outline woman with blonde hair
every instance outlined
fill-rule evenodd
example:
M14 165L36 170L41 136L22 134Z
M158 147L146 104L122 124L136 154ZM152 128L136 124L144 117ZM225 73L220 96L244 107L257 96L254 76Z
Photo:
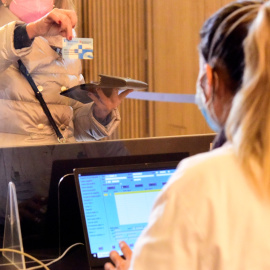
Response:
M115 250L110 255L115 267L109 263L105 265L105 270L116 269L206 269L255 270L270 269L270 183L270 147L269 143L270 131L270 1L250 8L243 7L236 12L244 12L244 16L233 22L231 31L253 13L254 18L244 43L245 53L245 66L242 86L234 98L225 129L228 141L224 146L210 152L194 156L184 160L179 165L176 172L169 181L155 203L147 227L139 238L135 246L133 254L126 243L121 242L120 247L126 259L122 259ZM206 66L205 85L205 92L214 87L213 82L217 83L217 75L213 75L210 68ZM229 19L236 15L231 13Z
M270 201L270 109L270 53L269 49L270 45L270 3L269 1L264 4L250 30L250 32L245 42L245 59L246 65L244 77L244 84L240 94L236 96L228 121L227 130L227 134L234 147L235 152L238 157L241 164L249 177L254 188L262 198Z
M89 94L93 101L87 105L60 95L61 91L83 83L84 79L81 73L81 61L74 59L63 59L61 53L63 36L71 41L75 34L74 29L77 19L72 0L1 0L0 13L0 96L0 141L2 145L48 144L60 142L69 142L95 140L101 139L112 134L120 122L120 117L117 107L131 90L123 92L118 95L117 89L113 89L111 97L106 96L101 89L96 90L99 95ZM29 73L39 92L38 97L42 91L43 101L38 101L30 83L20 71L24 70L24 66Z

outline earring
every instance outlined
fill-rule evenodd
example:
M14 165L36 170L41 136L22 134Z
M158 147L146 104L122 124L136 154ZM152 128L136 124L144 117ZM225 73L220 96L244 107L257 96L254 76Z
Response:
M7 7L7 3L5 2L3 3L4 7Z

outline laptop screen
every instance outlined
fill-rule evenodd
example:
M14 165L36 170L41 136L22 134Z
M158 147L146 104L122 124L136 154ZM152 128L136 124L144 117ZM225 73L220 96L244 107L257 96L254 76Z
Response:
M178 162L174 161L175 162L134 164L99 168L97 167L93 168L75 169L75 174L76 184L81 212L83 219L86 242L89 246L90 258L108 258L111 250L116 250L121 254L119 247L119 241L124 240L132 249L138 237L147 224L150 213L154 203L160 191L174 172Z

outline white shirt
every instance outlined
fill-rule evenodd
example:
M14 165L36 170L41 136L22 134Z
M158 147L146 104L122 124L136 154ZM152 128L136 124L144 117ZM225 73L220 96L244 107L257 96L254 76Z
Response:
M147 227L139 238L135 246L130 269L152 269L157 270L161 269L178 270L184 269L243 270L255 270L270 269L270 206L261 200L247 180L230 144L219 149L206 153L194 156L183 161L179 165L176 172L169 181L155 203Z

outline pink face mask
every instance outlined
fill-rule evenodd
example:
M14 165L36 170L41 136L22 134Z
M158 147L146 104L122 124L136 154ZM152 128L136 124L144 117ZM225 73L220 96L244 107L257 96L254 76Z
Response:
M42 17L53 9L54 1L55 0L14 0L10 3L9 7L10 11L15 15L22 21L26 23L34 22Z

